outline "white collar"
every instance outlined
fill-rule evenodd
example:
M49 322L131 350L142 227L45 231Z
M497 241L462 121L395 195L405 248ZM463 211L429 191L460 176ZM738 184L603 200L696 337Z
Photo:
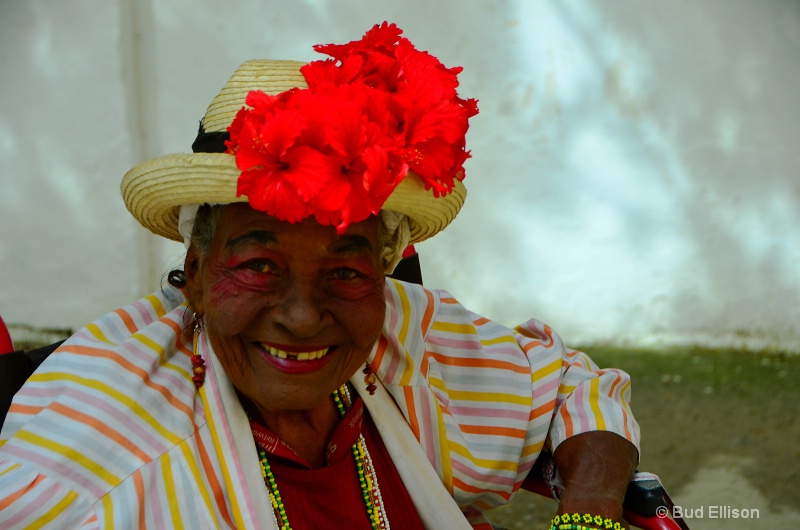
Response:
M209 420L216 429L215 444L228 465L231 481L226 481L232 498L239 499L242 516L256 529L277 530L267 491L263 479L249 421L233 386L207 340L203 340L202 354L211 368L207 373L204 394L208 403L206 413L212 416ZM349 380L364 402L426 529L472 530L472 528L428 460L407 422L381 381L377 381L374 395L368 395L362 373L358 372Z

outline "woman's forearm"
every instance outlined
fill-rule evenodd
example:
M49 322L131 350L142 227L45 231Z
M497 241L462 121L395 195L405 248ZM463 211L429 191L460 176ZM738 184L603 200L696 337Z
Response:
M622 507L626 489L638 463L638 452L634 445L621 436L611 432L597 431L584 433L571 437L559 444L552 456L564 485L564 490L559 503L558 513L588 513L617 521L622 521Z

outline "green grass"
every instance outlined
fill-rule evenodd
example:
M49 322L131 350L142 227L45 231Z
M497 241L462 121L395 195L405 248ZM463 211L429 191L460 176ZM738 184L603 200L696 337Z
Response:
M800 355L783 353L689 347L653 350L637 350L596 345L577 348L587 352L602 367L615 367L627 371L632 376L632 408L642 430L642 454L639 469L658 474L667 490L674 493L693 479L697 471L721 455L743 463L742 473L752 486L756 487L776 510L800 507L800 422L797 417L800 410ZM556 508L554 502L523 491L510 506L491 511L492 520L510 529L544 527Z
M793 485L800 484L800 424L797 417L800 406L800 355L777 352L755 352L729 349L677 348L667 351L631 351L617 348L589 347L585 348L599 365L620 367L632 376L632 406L642 431L642 468L659 474L669 490L690 481L695 471L719 455L726 455L743 462L753 462L743 470L746 477L775 506L800 507L800 489Z
M800 397L800 386L790 383L800 375L800 356L779 352L764 353L739 350L686 347L667 350L639 350L635 352L627 349L597 346L584 348L599 365L618 367L627 371L633 376L638 386L656 384L671 384L702 385L705 392L716 392L724 395L773 391L777 388Z

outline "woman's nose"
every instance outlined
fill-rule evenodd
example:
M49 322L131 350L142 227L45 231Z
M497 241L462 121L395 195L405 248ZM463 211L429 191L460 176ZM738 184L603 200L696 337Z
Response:
M280 302L274 305L272 314L274 322L280 325L295 336L301 338L311 338L320 333L330 319L330 315L325 309L321 302L318 289L304 285L298 285L289 288Z

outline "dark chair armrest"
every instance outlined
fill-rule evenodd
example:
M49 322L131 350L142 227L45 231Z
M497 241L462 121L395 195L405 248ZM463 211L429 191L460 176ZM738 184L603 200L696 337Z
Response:
M63 341L40 348L28 351L19 350L7 353L0 354L0 429L4 422L13 397L37 368Z

